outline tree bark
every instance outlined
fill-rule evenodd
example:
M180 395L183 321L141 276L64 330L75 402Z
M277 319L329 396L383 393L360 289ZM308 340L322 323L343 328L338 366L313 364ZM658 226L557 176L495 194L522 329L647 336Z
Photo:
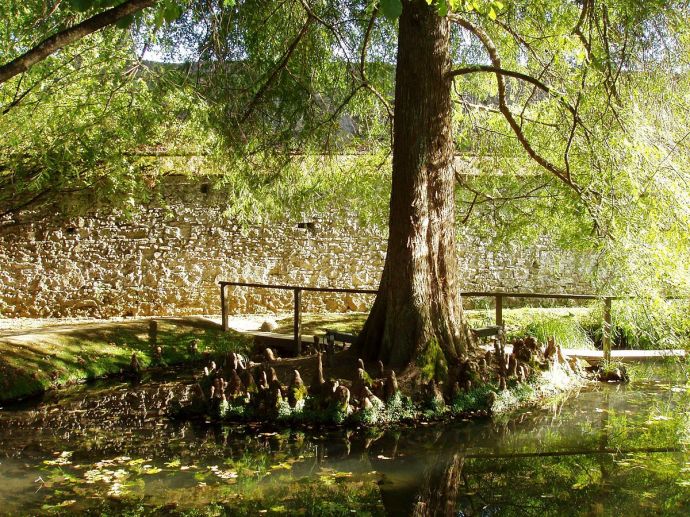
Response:
M464 319L459 291L455 235L455 216L451 87L450 29L447 18L438 16L425 0L403 1L403 11L399 20L399 34L396 75L392 188L390 204L388 249L378 295L357 344L362 355L370 359L378 359L393 367L430 366L422 363L439 357L438 348L442 351L442 359L448 367L458 363L467 353L472 342L469 329ZM431 365L436 378L443 377L437 366Z
M0 85L15 76L26 71L33 65L41 61L62 48L85 37L103 28L114 24L120 20L156 3L158 0L128 0L114 7L93 16L76 25L63 30L49 37L13 60L0 66Z

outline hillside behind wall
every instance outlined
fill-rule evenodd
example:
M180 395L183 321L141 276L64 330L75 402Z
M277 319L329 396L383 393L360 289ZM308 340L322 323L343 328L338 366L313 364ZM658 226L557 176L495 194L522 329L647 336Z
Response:
M224 217L225 206L222 196L206 189L201 182L173 176L161 188L163 201L144 206L129 219L109 209L96 209L83 216L66 220L54 216L33 220L23 217L0 224L0 310L3 317L95 317L210 314L219 313L219 280L335 287L376 288L385 255L386 239L377 230L360 225L356 218L328 216L243 227ZM491 290L551 292L593 292L590 256L555 249L544 242L530 248L493 251L469 234L460 239L459 254L464 290ZM229 300L230 313L255 313L292 310L292 292L232 288ZM304 294L306 311L366 310L373 299L369 296Z

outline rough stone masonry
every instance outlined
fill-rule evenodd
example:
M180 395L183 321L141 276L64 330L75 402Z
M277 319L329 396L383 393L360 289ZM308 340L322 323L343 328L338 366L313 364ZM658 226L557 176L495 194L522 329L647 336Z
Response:
M378 229L360 225L355 217L323 216L243 227L224 216L224 200L201 181L178 176L167 179L161 188L161 200L142 207L129 217L111 209L95 208L83 216L67 219L47 216L0 221L0 310L3 317L94 317L210 314L219 313L219 280L331 287L376 288L385 256L386 240ZM548 292L590 292L592 259L585 253L566 252L544 242L526 249L514 248L496 252L468 233L460 239L459 250L464 290L494 290ZM292 307L292 292L262 289L230 288L229 306L231 313L255 313L289 311ZM368 295L305 293L303 301L305 311L366 311L374 297Z

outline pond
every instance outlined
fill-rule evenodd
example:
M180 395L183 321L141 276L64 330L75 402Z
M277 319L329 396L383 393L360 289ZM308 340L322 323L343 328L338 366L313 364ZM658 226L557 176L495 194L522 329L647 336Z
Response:
M164 418L164 407L171 393L186 389L191 379L179 374L136 385L113 381L73 388L69 392L0 411L0 514L17 515L55 514L324 515L690 515L690 388L682 376L653 377L625 385L591 385L546 407L523 410L512 417L378 430L268 430L264 428L175 422Z

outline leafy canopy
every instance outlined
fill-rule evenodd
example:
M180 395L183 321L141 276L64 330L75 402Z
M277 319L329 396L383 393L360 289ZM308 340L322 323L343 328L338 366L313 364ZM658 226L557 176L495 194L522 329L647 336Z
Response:
M228 194L231 215L248 219L345 205L383 223L386 219L396 46L396 21L405 5L403 0L286 1L164 0L119 24L127 29L110 28L68 47L0 87L0 132L9 136L0 143L1 202L11 211L84 188L97 199L129 201L149 196L161 170L141 155L192 154L204 156L204 168ZM682 1L496 1L434 0L428 3L452 25L454 118L458 176L458 222L472 226L496 244L549 237L567 247L595 251L600 255L599 271L615 288L672 290L688 287L688 133L688 8ZM1 5L0 62L7 62L51 34L120 2L91 0L8 2ZM164 64L145 61L152 52Z

